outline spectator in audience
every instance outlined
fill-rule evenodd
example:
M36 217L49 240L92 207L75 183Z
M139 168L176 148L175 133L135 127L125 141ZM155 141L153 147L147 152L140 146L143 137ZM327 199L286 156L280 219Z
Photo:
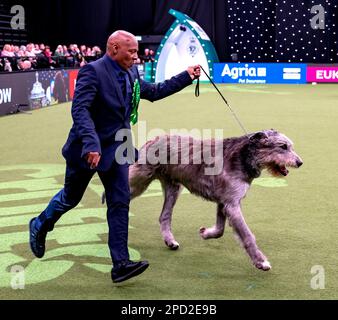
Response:
M1 53L1 57L14 57L15 55L13 51L12 50L11 45L7 44L5 44Z
M86 45L81 45L80 48L80 52L82 56L86 56L86 49L87 49Z
M19 53L20 49L18 46L13 46L13 52L15 57L19 57Z
M25 54L26 57L36 58L36 55L34 51L34 45L32 43L28 43L30 44L27 44Z
M33 68L36 68L37 66L36 54L34 52L34 44L32 43L28 43L26 47L25 56L29 58L29 62L30 61Z
M6 57L4 60L4 71L8 72L12 72L12 67L10 62Z
M85 56L90 57L92 56L92 49L89 47L88 46L86 52Z
M29 70L33 70L33 68L31 62L28 60L24 60L23 63L23 67L25 71Z
M144 55L142 57L142 63L150 62L154 62L154 56L150 54L150 52L151 50L153 54L153 51L148 48L145 48L144 51Z
M17 53L17 58L20 58L25 56L25 51L24 51L20 49Z
M87 64L87 62L82 54L79 54L78 56L79 62L79 66L82 67Z
M70 55L71 55L75 57L80 53L80 51L77 45L78 44L71 44L69 47L70 51L69 49Z
M43 43L39 44L28 43L27 45L21 45L19 46L11 44L5 44L2 50L0 50L0 58L6 58L7 64L6 64L4 59L0 59L0 71L7 71L26 70L44 68L65 67L81 67L88 63L102 57L102 51L97 45L92 48L82 45L80 50L76 44L71 44L68 51L67 46L58 45L54 53L54 58L49 46L47 46ZM29 61L29 63L24 63L25 59Z
M63 50L64 56L69 57L70 55L68 49L66 45L63 45Z
M33 70L31 62L28 60L24 60L20 59L18 62L18 69L22 71L24 71Z
M50 47L48 46L43 46L45 47L43 51L43 55L47 58L50 68L51 67L55 66L56 62L52 59L52 54L50 50Z
M92 56L98 58L100 58L102 54L102 53L101 49L97 46L94 46L92 50Z
M70 57L66 60L68 60L68 65L69 63L71 67L78 67L80 63L79 59L79 55L80 51L76 44L71 44L69 47L69 51Z
M16 62L15 53L13 52L14 48L14 46L12 46L9 44L5 44L1 53L1 57L5 58L7 58L2 61L3 71L10 72L12 72L14 67L14 71Z
M56 67L63 67L67 64L66 63L65 53L62 45L58 45L54 53L56 63Z
M38 44L34 44L33 51L32 49L33 52L36 56L42 53L42 51L40 49Z
M71 53L71 49L72 45L70 45L68 49L65 45L64 47L64 51L66 59L66 67L73 67L74 65L74 58L72 54Z
M54 52L54 56L60 57L64 56L64 51L62 45L58 45L55 51Z

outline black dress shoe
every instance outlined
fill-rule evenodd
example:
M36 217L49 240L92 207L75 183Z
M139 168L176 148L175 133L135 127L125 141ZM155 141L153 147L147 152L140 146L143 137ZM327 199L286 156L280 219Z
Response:
M43 230L39 230L36 226L36 218L33 218L30 222L29 226L30 244L31 250L36 257L41 258L44 256L45 250L45 241L47 233L48 232Z
M130 278L138 275L145 271L148 267L149 265L148 261L143 261L135 262L128 260L127 260L118 264L112 269L111 274L112 281L115 283L121 282L130 279Z

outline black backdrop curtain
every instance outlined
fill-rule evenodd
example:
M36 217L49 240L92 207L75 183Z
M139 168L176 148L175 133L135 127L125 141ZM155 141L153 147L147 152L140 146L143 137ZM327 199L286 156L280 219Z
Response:
M110 31L110 26L113 16L114 2L103 0L94 1L80 0L59 0L47 1L39 0L27 2L25 7L29 29L30 40L37 43L43 43L48 44L55 48L59 44L64 44L68 45L71 43L84 44L92 46L105 44L106 38ZM98 4L102 2L102 6Z
M121 29L127 30L137 35L164 35L174 19L167 11L172 8L185 13L201 25L214 43L221 57L224 53L225 37L225 6L223 0L195 0L191 1L173 0L99 0L95 1L89 0L56 0L52 1L38 0L33 1L21 0L25 5L26 12L29 23L29 34L31 41L47 43L53 47L61 43L70 44L70 43L85 44L92 46L97 44L104 48L107 38L114 30Z
M175 0L169 1L161 0L159 1L155 1L156 3L154 18L154 32L160 34L164 31L167 31L172 23L175 21L174 17L167 12L171 9L174 9L185 13L193 19L200 24L200 25L206 32L210 37L214 37L214 26L213 21L215 20L214 15L214 9L215 1L205 1L201 0L193 1L187 1Z
M338 62L338 0L302 0L298 1L286 0L95 0L33 0L0 0L2 2L24 5L26 13L26 23L29 40L38 43L43 42L50 45L53 49L59 44L77 43L91 46L98 45L105 49L106 38L116 29L125 29L137 35L164 35L174 19L168 12L171 7L185 13L197 22L208 34L215 46L220 60L225 61L231 61L233 52L237 55L238 61L247 62ZM315 5L321 5L325 10L325 29L315 29L311 27L310 22L314 15L310 9Z

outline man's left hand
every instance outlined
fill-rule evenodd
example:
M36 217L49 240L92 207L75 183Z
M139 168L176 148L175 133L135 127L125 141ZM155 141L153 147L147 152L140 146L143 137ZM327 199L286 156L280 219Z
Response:
M200 77L201 73L201 70L200 65L194 65L196 66L192 66L188 67L187 71L192 79L193 80L194 80Z
M98 152L91 152L87 153L86 157L85 157L90 167L90 169L96 169L100 160L101 156Z

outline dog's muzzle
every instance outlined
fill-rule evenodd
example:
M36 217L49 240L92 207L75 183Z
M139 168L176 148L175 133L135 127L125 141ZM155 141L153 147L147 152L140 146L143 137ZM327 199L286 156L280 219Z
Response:
M276 171L281 174L281 175L286 176L288 175L289 171L285 165L280 165L276 164L274 167L275 171ZM290 166L292 167L299 168L301 165L302 167L303 162L300 160L296 160L295 164Z
M289 171L286 167L287 166L281 165L283 166L277 165L275 165L275 170L281 174L281 175L286 176L288 175Z

